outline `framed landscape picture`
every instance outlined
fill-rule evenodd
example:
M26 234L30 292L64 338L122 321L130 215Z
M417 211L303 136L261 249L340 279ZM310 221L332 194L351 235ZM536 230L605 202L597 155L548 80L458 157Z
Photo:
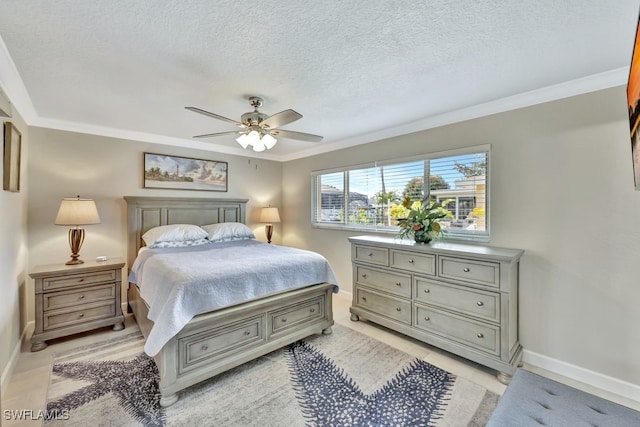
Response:
M183 157L151 153L144 153L144 188L177 189L227 192L228 187L228 162Z
M3 178L3 189L12 192L19 192L20 188L21 145L21 134L11 122L4 122L4 161L3 165L4 169Z

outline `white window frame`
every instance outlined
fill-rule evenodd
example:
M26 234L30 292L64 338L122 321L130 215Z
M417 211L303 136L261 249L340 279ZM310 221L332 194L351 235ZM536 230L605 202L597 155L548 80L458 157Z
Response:
M489 242L490 238L491 186L491 144L480 145L425 154L418 156L371 162L343 167L313 171L311 173L311 226L315 228L390 234L398 235L399 228L394 226L368 225L360 225L352 223L340 223L324 221L316 221L317 210L321 195L318 189L318 180L321 175L342 172L344 181L345 213L349 194L349 186L348 171L415 161L428 161L446 157L451 157L468 154L485 153L487 157L486 184L485 230L481 232L448 229L444 237L447 240L461 240L483 242ZM429 165L425 169L425 175L429 176Z

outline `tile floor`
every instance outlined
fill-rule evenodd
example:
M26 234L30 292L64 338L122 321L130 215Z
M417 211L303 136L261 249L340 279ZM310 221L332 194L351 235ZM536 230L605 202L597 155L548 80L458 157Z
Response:
M0 416L0 426L42 426L42 420L9 420L6 411L17 410L32 410L34 414L45 409L46 393L50 376L52 359L55 352L89 344L94 341L103 339L105 335L126 334L135 321L133 317L127 316L124 331L113 332L110 327L66 338L50 341L47 348L39 352L31 353L29 344L25 343L14 371L2 396ZM350 301L339 295L334 297L334 320L338 323L368 335L455 374L468 379L498 394L502 394L506 386L500 383L495 376L495 371L394 332L385 328L373 325L365 321L351 322L349 310ZM525 366L530 370L541 374L627 406L640 410L640 403L632 401L594 389L588 386L558 377L531 366Z

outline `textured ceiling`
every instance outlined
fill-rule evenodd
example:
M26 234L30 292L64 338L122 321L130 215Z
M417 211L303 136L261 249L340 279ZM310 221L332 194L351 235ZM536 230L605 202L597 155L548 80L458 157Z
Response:
M266 99L261 111L269 115L291 107L305 117L282 128L325 136L321 144L282 139L264 157L285 160L426 127L428 119L586 77L618 70L611 84L623 84L620 70L628 69L638 15L639 0L437 0L425 1L349 0L301 1L279 0L266 2L193 0L170 1L76 0L0 0L0 35L30 103L32 124L118 135L138 135L143 139L242 154L232 136L193 142L191 135L235 130L232 124L188 112L183 106L195 106L234 119L251 110L246 97L256 94ZM12 99L16 90L4 81L4 89Z

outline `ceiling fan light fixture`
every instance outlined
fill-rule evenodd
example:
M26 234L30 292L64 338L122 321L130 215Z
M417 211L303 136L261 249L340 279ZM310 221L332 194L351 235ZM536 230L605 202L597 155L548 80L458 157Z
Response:
M245 133L236 138L236 142L241 145L243 149L246 149L249 144L248 137L246 133Z
M247 135L247 140L249 144L250 145L255 146L255 145L260 143L260 136L259 132L255 130L251 130Z
M253 144L253 150L257 152L260 152L265 151L266 147L262 142L263 141L258 140L258 142Z
M189 110L216 119L234 124L244 130L238 131L218 132L194 136L194 138L203 138L228 135L239 135L235 140L245 149L250 146L254 149L252 150L259 152L273 148L277 142L276 136L312 142L321 142L322 136L286 130L279 129L279 127L286 125L302 118L302 115L291 109L281 111L269 116L257 110L262 106L263 100L258 97L251 97L249 100L252 107L254 107L254 111L242 114L241 121L238 121L206 111L196 107L184 107Z
M267 133L262 136L261 140L264 145L265 145L266 149L270 149L274 147L278 140L271 135Z

